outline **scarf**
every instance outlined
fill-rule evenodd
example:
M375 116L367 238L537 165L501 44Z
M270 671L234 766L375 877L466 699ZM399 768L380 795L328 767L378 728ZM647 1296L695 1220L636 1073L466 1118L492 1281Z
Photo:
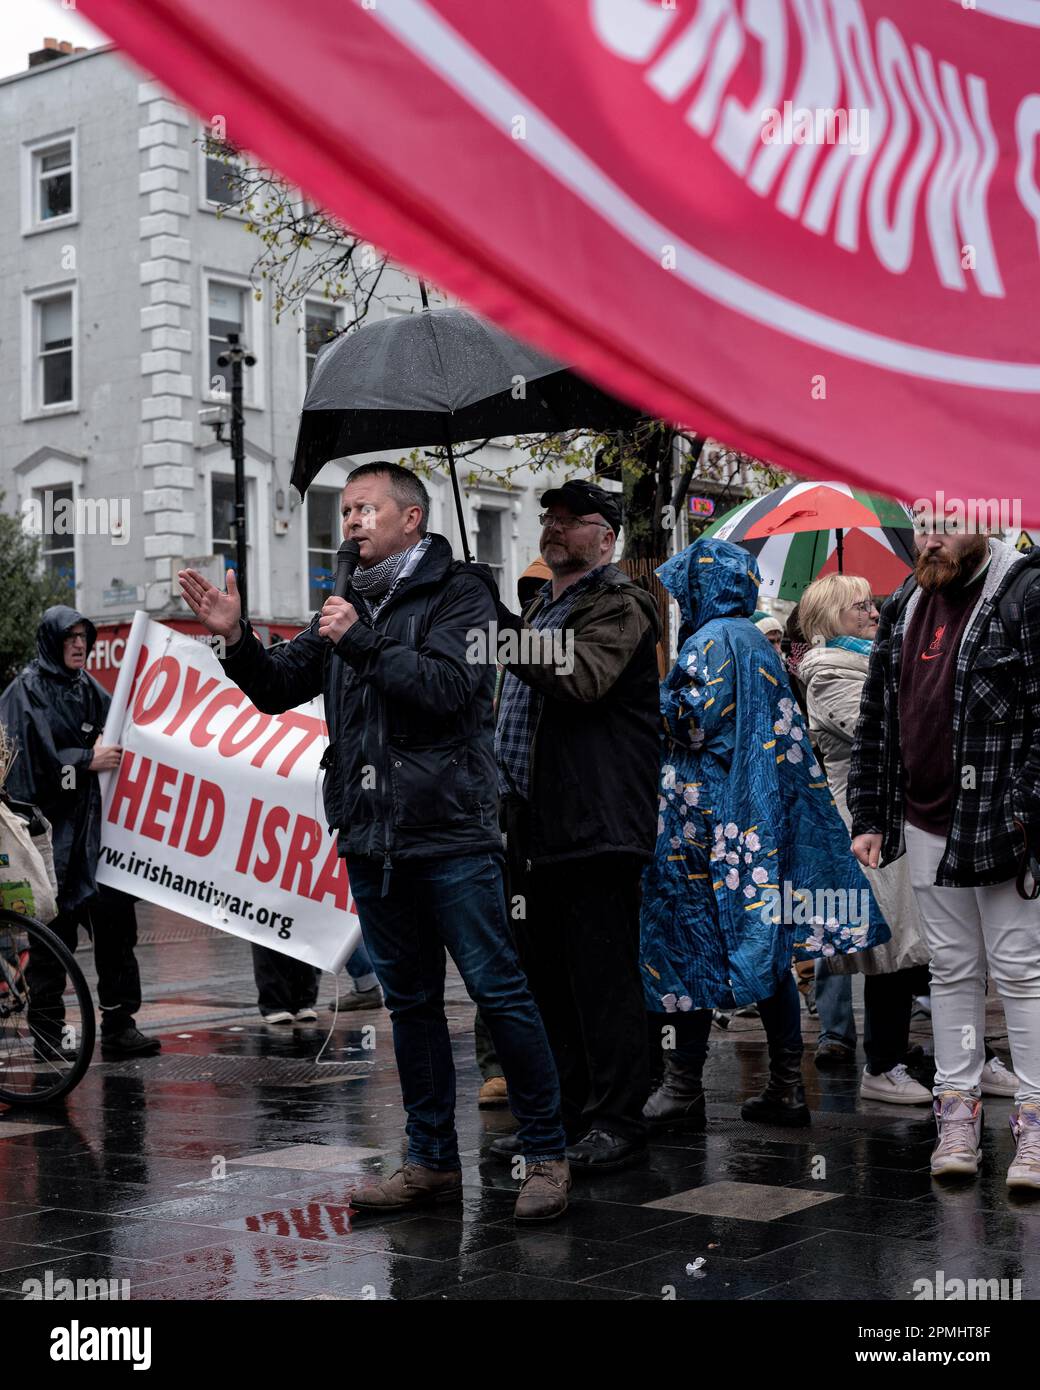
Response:
M827 646L851 651L862 655L869 656L872 650L872 639L858 638L842 634L828 640Z
M430 544L428 536L410 548L387 557L369 568L356 570L351 581L355 594L361 598L374 616L389 597L398 582L414 569Z

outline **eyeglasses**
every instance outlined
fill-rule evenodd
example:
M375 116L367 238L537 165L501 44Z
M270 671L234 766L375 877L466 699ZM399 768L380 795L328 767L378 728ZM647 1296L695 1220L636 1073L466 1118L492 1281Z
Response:
M570 531L584 525L593 525L613 530L607 523L590 520L584 517L566 519L547 513L541 513L538 518L540 525L545 529L556 527L565 531Z
M873 600L869 598L850 604L849 608L856 610L868 616L873 608Z

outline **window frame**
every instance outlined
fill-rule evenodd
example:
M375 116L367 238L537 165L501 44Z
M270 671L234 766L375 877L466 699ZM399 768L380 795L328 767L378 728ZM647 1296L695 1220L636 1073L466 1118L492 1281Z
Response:
M515 593L515 583L519 572L517 562L515 533L525 489L516 487L512 492L495 489L481 489L470 496L467 509L469 539L473 556L478 563L479 513L485 511L496 513L499 518L502 558L501 562L500 591L503 595Z
M301 308L303 320L299 335L302 341L300 357L301 361L301 404L305 397L309 382L307 370L307 309L310 304L317 304L333 310L337 335L343 331L345 324L345 304L309 295L304 298Z
M72 486L73 504L77 504L83 490L84 462L61 451L41 450L13 468L16 479L19 509L38 492ZM73 531L74 594L83 588L85 572L85 537Z
M205 361L199 368L205 373L200 385L200 395L203 401L210 403L223 403L230 398L230 386L226 398L210 388L209 361L210 285L215 284L225 285L243 291L244 319L241 335L247 347L257 359L257 366L243 370L243 404L245 409L264 410L266 405L265 346L264 315L260 312L262 303L254 298L254 289L248 277L239 273L203 267L202 273L200 341L206 344Z
M69 587L71 594L75 596L78 574L77 562L79 558L77 540L78 532L74 529L69 534L61 538L65 544L47 549L48 540L52 543L58 539L55 535L44 532L37 533L37 537L41 542L39 559L42 571L47 572L46 555L51 554L72 554L72 582ZM38 483L29 489L28 496L36 499L40 493L67 492L70 496L75 515L77 496L77 484L71 478L61 483L48 482L42 484Z
M247 454L245 459L247 547L250 618L270 618L271 588L269 530L269 476L265 465ZM215 555L213 528L212 487L214 478L234 482L234 469L226 450L221 446L219 453L206 460L203 470L205 487L204 555Z
M71 279L25 290L23 297L22 350L22 420L43 419L79 411L79 300L77 283ZM70 400L43 405L43 380L40 329L42 321L41 304L69 295L71 302L71 372L72 394Z
M78 151L78 132L74 126L23 142L22 147L22 235L27 236L69 227L79 222ZM45 221L39 214L39 174L36 161L47 151L65 142L70 144L70 212Z
M239 204L227 204L211 200L207 192L207 166L210 157L207 153L207 145L213 137L207 127L203 126L199 129L198 144L199 153L197 179L198 204L200 209L216 217L228 217L241 221L249 221L251 214L240 209ZM242 165L246 165L246 160L239 154L237 158Z
M342 541L342 517L340 501L342 494L342 486L338 487L331 485L325 477L317 487L308 488L302 521L305 561L304 582L305 611L314 612L321 608L322 603L314 605L311 595L310 570L310 557L314 548L310 545L309 527L311 507L315 496L328 497L333 503L335 522L333 529L333 539L335 543L330 553L332 561L330 565L331 574L335 577L335 556Z
M300 518L298 545L299 549L301 612L308 623L315 610L310 603L309 560L309 510L311 503L311 491L309 487L302 504L293 514ZM331 461L323 466L320 487L342 494L349 473L356 465L353 459Z

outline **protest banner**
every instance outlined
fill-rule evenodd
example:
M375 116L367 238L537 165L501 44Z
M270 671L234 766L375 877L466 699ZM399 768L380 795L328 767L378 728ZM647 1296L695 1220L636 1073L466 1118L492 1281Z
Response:
M978 495L981 460L998 460L1002 496L1022 500L1022 525L1040 524L1034 443L1040 372L1034 327L1040 282L1040 0L600 0L251 0L248 44L242 43L241 0L80 0L77 6L220 137L280 174L359 235L512 332L624 398L785 469L908 498Z
M320 760L329 740L321 699L279 715L262 714L225 675L208 644L157 623L138 611L131 629L102 740L125 749L119 770L103 777L102 848L97 877L105 884L335 973L360 941L360 926L349 890L346 868L323 816Z

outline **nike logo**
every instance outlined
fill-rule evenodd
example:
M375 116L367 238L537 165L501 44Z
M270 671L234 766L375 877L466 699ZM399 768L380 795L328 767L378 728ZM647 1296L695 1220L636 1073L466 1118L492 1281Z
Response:
M921 660L935 659L942 654L941 645L946 625L944 624L936 628L934 636L929 646L928 651L921 653Z

